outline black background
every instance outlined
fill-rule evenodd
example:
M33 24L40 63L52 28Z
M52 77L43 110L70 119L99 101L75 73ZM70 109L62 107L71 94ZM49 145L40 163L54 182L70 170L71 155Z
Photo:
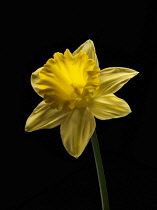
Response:
M56 51L63 52L68 48L73 51L88 39L93 39L101 69L112 66L121 66L135 69L141 73L129 81L122 89L117 92L117 96L127 100L133 112L126 117L107 121L97 121L97 130L107 183L110 205L110 209L133 210L153 210L157 209L156 197L157 193L156 152L156 90L156 57L155 4L147 0L139 2L107 3L97 1L89 4L79 2L47 4L42 2L36 5L32 4L10 5L5 7L5 16L1 19L3 24L1 43L4 47L2 51L1 84L2 126L1 130L2 154L2 187L3 200L1 209L20 210L52 209L57 210L69 210L73 209L84 210L101 210L101 203L98 183L92 148L90 142L81 156L77 159L73 158L65 151L60 138L59 127L49 130L42 130L29 133L24 132L25 121L41 99L33 90L30 84L30 74L44 64Z

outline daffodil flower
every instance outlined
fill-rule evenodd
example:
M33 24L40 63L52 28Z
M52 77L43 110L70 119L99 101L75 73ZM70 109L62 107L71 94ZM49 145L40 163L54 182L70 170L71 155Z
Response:
M111 67L100 70L94 44L91 40L88 40L72 53L67 48L64 54L58 52L54 54L54 57L49 59L44 66L32 73L31 78L31 84L37 94L43 98L42 102L37 106L27 120L25 130L29 132L41 129L50 129L60 125L60 131L63 144L69 154L77 158L81 155L89 141L96 127L95 118L102 120L106 120L125 116L129 114L131 110L127 102L115 95L115 92L119 90L122 86L138 73L138 72L132 69L121 67Z

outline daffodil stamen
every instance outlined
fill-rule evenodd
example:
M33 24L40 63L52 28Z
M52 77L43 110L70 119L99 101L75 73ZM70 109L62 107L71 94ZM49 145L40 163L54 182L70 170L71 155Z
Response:
M76 96L81 97L82 92L81 89L81 88L77 87L76 87L72 84L70 85L74 88L74 92L78 95ZM84 88L82 88L82 89L83 89Z

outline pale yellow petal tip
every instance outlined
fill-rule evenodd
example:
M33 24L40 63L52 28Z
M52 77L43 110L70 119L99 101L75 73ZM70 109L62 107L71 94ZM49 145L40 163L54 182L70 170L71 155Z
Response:
M32 131L28 125L26 123L25 128L25 132L31 132Z
M90 39L89 39L85 42L92 44L94 44L94 42Z
M28 118L26 122L24 130L26 131L24 132L32 132L33 130L31 126L30 125L30 118Z
M135 76L136 75L140 73L141 72L139 72L135 70L134 71Z
M68 154L77 159L82 155L83 151L79 154L74 154L70 153L67 149L65 150L69 153Z
M85 148L78 154L73 154L72 156L77 159L81 156L85 149Z
M89 39L84 43L90 46L94 47L94 42L90 39Z
M139 74L141 72L139 72L135 70L133 70L132 77L132 78Z
M77 155L71 154L67 151L69 155L70 155L75 158L76 158L77 160L80 155Z
M133 69L133 75L135 76L139 74L140 72L137 71Z
M26 126L25 128L25 132L30 132L28 128Z
M73 157L77 159L81 156L84 151L86 147L85 145L85 147L81 149L81 150L76 152L72 151L71 151L67 148L65 147L66 152ZM91 137L90 136L90 138L91 138ZM90 140L90 139L89 138L89 140ZM89 142L89 141L88 140L88 142ZM63 143L63 145L64 145L64 144Z
M129 108L128 112L123 115L122 117L124 117L132 113L132 111L130 107Z

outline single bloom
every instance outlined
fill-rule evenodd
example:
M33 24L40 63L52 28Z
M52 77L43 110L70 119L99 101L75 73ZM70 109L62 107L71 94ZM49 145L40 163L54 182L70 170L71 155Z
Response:
M54 54L54 57L49 59L44 66L32 73L31 78L31 84L36 93L43 98L42 102L34 109L32 113L26 121L25 130L29 132L41 129L50 129L60 125L60 131L63 144L69 154L77 158L81 155L90 139L96 127L95 118L102 120L105 120L122 117L128 115L131 111L129 105L122 99L115 96L115 92L117 91L134 76L138 74L138 72L132 69L121 67L111 67L100 70L94 44L91 40L88 40L72 53L67 49L63 54L58 52Z

